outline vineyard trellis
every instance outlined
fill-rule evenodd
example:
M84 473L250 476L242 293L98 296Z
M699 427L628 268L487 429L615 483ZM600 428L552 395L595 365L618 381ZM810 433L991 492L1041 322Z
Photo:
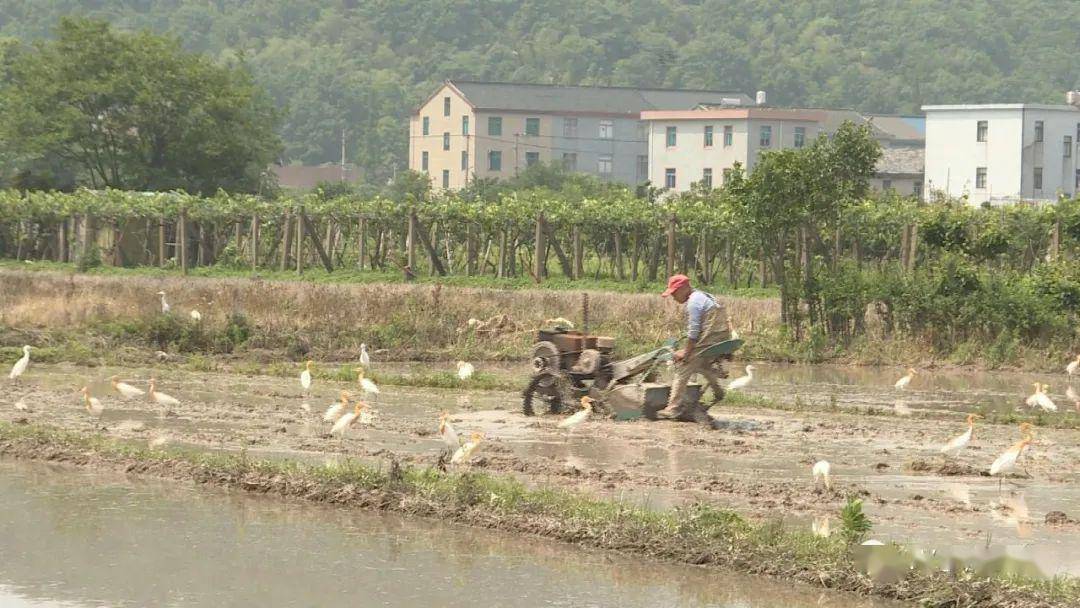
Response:
M449 275L529 276L538 283L556 272L570 280L605 277L623 281L656 281L661 271L691 273L704 283L748 284L756 278L768 282L759 245L747 238L736 208L722 191L688 193L656 202L627 193L573 200L541 191L512 192L495 201L469 201L450 194L420 203L346 197L323 199L316 194L273 199L222 193L209 198L183 194L84 190L72 193L0 191L0 256L90 263L96 246L104 262L117 265L174 264L182 269L219 263L223 257L256 268L305 269L316 263L331 272L342 267ZM1040 261L1073 254L1080 239L1080 204L1073 198L1051 205L1022 204L983 209L957 201L922 204L903 198L873 198L849 207L826 238L794 238L791 245L801 260L819 256L831 269L844 258L873 266L894 262L907 271L936 251L961 251L988 266L1027 270ZM123 242L141 243L141 252L123 248Z

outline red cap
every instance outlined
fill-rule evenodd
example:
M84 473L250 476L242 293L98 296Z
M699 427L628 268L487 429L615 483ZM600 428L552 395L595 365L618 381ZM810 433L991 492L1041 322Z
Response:
M686 275L678 274L670 277L668 281L667 288L662 294L663 297L669 297L677 290L683 286L690 284L690 279Z

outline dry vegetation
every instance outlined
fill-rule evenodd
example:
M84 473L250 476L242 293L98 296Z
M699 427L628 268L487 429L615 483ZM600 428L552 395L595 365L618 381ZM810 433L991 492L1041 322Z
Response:
M54 344L73 333L88 332L99 336L141 338L153 347L153 334L162 317L157 292L164 290L177 323L195 325L187 316L192 308L201 311L202 321L197 329L207 335L224 331L239 312L253 329L242 347L251 350L266 349L297 357L310 355L328 359L355 358L361 343L388 350L387 358L523 358L534 340L532 331L549 318L562 317L581 323L582 293L538 290L506 290L401 284L333 284L236 279L113 277L37 272L1 271L0 276L0 327L7 328L2 342L9 347L24 340L41 345ZM615 336L624 352L650 347L682 331L681 310L657 295L594 293L589 293L590 331ZM739 327L760 326L779 315L776 300L722 298ZM476 333L468 329L469 318L484 320L505 314L518 330Z

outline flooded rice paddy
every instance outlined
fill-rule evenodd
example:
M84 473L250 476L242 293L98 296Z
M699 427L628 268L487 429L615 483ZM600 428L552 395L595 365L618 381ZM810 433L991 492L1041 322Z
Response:
M152 369L81 368L34 364L21 386L0 388L0 417L103 432L112 436L218 450L243 450L263 456L321 461L346 457L368 459L392 457L416 464L433 465L443 445L434 433L438 411L448 410L459 433L484 432L487 437L473 468L518 476L531 484L567 487L658 508L701 500L761 518L783 518L795 528L827 516L838 529L837 515L848 495L862 496L874 526L871 536L944 555L984 559L1005 555L1028 561L1044 575L1080 574L1080 468L1080 430L1041 429L1017 476L999 483L984 473L999 453L1020 438L1016 426L977 424L971 445L946 467L938 447L965 430L964 412L994 408L1006 411L1021 406L1032 382L1045 382L1062 411L1055 416L1069 416L1065 375L922 371L904 392L892 388L904 370L760 365L747 393L784 401L836 405L828 411L788 411L742 406L713 408L715 416L758 423L756 431L711 431L690 424L591 420L569 433L556 427L559 417L525 417L519 413L520 395L511 392L446 390L385 385L373 405L378 412L374 426L359 428L345 439L331 438L318 415L350 384L319 380L306 397L295 379L186 372L165 365ZM152 375L159 379L159 389L181 400L170 416L143 400L123 401L110 392L106 378L114 373L142 387ZM836 491L815 488L808 471L818 458L832 462ZM107 407L99 420L87 415L76 391L87 382ZM452 364L384 364L378 371L401 373L452 369ZM525 381L527 365L479 365L480 371ZM936 417L866 415L868 408L894 411L898 400L912 410L934 411ZM17 411L10 405L21 398L32 411Z
M0 535L4 540L4 559L0 561L0 605L16 608L74 608L108 606L393 606L397 607L558 606L626 608L664 606L763 608L782 606L794 608L886 608L892 604L710 570L580 550L549 541L390 516L108 474L0 459Z

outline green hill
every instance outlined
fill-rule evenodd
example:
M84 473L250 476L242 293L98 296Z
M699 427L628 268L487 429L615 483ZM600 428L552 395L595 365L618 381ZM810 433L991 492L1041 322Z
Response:
M243 56L277 102L287 109L283 130L286 160L316 163L338 159L342 126L347 128L349 155L363 166L372 181L383 180L396 168L404 168L408 112L440 81L452 77L514 81L739 89L745 91L768 90L771 103L854 108L879 112L915 112L922 103L993 101L1058 101L1066 89L1080 85L1080 3L1073 0L960 0L949 3L925 0L805 0L794 2L767 0L53 0L48 2L0 0L0 36L30 39L46 36L63 14L102 18L122 28L146 28L179 36L187 48L219 57Z

